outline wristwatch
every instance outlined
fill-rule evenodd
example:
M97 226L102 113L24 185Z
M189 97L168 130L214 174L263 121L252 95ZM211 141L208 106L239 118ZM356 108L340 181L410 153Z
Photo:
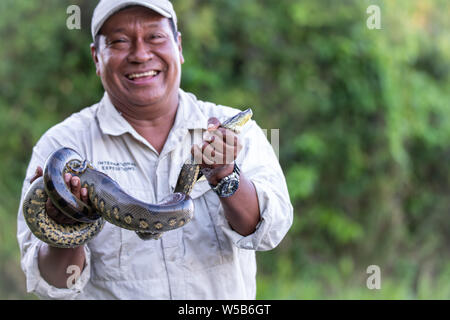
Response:
M215 191L218 196L224 198L232 196L237 190L239 186L240 176L240 170L235 161L234 165L233 172L229 175L223 178L218 182L216 186L210 185L213 191Z

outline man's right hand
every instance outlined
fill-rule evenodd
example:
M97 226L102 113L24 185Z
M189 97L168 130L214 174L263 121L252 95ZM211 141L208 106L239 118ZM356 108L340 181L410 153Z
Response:
M53 247L45 243L39 248L38 261L39 270L43 278L50 284L58 288L69 288L68 280L71 275L67 273L68 267L75 265L81 270L85 268L86 259L83 245L73 248L63 248ZM64 177L66 183L70 188L73 194L84 202L88 204L87 188L81 188L80 178L66 173ZM47 199L46 206L47 214L58 223L63 224L73 224L78 222L66 216L55 207L50 199ZM34 175L29 182L32 183L38 178L43 176L43 169L38 166Z
M72 193L79 199L88 204L88 192L86 188L81 188L81 182L79 177L66 173L64 177L66 183L70 188ZM58 223L63 224L72 224L77 223L77 221L68 217L61 212L53 205L53 204L49 197L46 204L46 210L48 215L54 220ZM35 175L30 179L30 184L43 175L43 170L39 165L36 170Z

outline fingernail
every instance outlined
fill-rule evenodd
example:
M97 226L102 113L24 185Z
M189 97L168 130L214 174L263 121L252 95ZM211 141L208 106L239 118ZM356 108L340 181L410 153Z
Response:
M83 197L87 196L87 189L86 188L82 188L81 190L81 194Z
M73 186L78 186L79 182L78 180L75 180L72 182Z

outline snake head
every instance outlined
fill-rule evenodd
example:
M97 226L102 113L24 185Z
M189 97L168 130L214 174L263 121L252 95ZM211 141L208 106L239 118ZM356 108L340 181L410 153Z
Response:
M70 160L66 165L66 172L71 173L77 175L84 173L87 168L93 168L89 161L85 160L81 161L77 159L73 159L75 160Z
M233 131L234 133L239 134L241 131L244 125L252 118L253 114L252 110L253 109L249 108L241 112L229 119L223 122L221 126L225 128Z

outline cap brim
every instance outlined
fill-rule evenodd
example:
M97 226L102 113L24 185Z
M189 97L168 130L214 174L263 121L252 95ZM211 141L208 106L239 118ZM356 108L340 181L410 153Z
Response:
M173 18L171 14L165 10L161 8L143 1L127 1L123 2L119 5L112 8L103 15L103 16L96 25L92 33L93 39L97 35L99 31L105 22L113 15L124 8L129 6L136 5L142 6L152 10L167 18Z

